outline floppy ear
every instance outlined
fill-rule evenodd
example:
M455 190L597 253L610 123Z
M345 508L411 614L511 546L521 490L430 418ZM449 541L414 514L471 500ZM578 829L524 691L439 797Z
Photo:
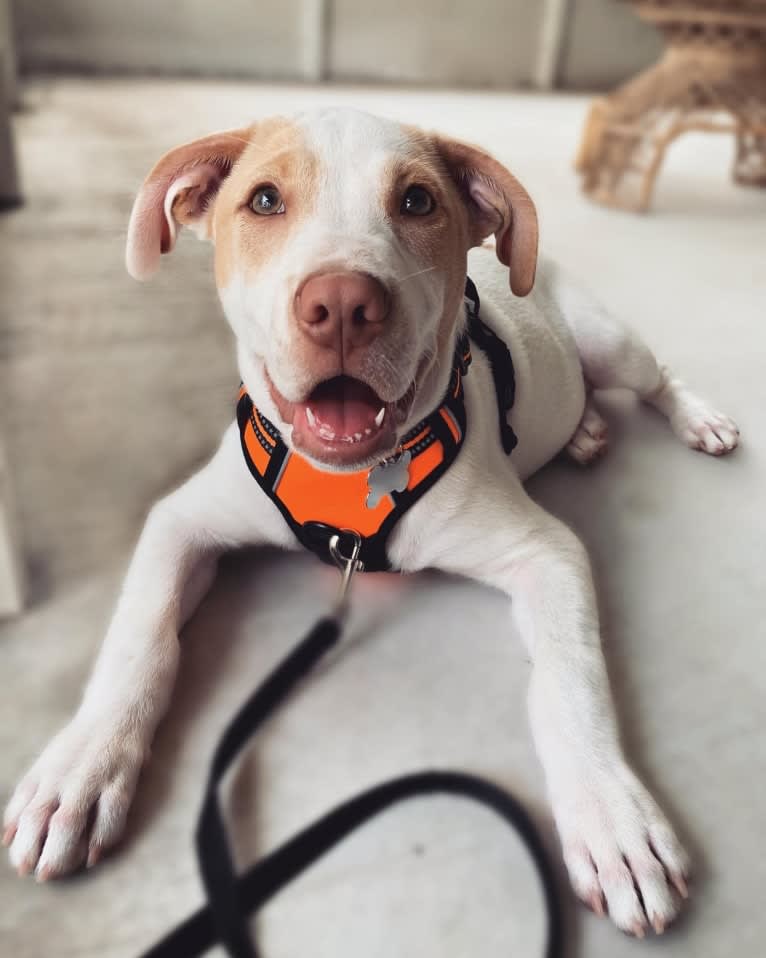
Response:
M436 148L461 191L468 210L472 246L478 245L491 233L495 233L497 258L510 269L510 286L516 296L526 296L533 287L537 262L538 228L535 206L528 193L510 172L490 155L476 147L437 136L435 140Z
M189 226L202 238L210 238L210 216L213 198L249 141L252 130L246 128L211 135L178 147L163 156L147 176L134 203L128 228L126 265L131 277L140 280L147 279L157 270L161 253L169 253L174 247L179 225Z

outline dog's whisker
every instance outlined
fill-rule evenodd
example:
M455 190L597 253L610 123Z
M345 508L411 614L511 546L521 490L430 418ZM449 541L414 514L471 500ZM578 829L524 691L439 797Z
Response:
M392 281L400 285L405 282L416 277L428 273L437 269L437 266L432 266L416 271L403 277L394 277Z

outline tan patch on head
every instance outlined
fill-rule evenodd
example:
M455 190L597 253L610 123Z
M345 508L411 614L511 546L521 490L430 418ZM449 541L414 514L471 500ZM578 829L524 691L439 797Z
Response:
M212 225L212 237L215 242L215 272L217 285L225 288L236 271L248 273L257 270L282 249L291 233L315 209L318 184L318 160L307 144L303 132L286 118L274 118L255 124L251 131L250 141L238 160L216 199ZM249 207L256 188L270 184L278 189L285 204L285 214L259 215Z
M439 349L449 340L464 292L467 250L471 246L467 213L458 188L429 135L415 128L404 126L409 135L408 152L391 160L384 177L384 203L396 234L400 241L413 252L424 270L437 270L444 276L445 284L444 308L440 322L438 337ZM401 212L401 201L407 189L413 185L423 186L435 199L435 210L424 216L413 216Z

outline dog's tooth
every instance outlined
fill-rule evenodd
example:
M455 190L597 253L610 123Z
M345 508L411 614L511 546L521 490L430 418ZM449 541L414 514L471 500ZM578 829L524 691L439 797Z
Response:
M368 436L372 434L372 429L369 427L367 427L364 432L364 436Z
M386 410L385 406L382 406L379 411L375 417L375 425L379 428L382 424L385 414Z
M306 407L306 416L309 423L312 428L313 429L317 428L317 420L315 415L313 411L310 407Z
M354 436L354 440L358 442L359 441L362 439L362 433L355 433Z

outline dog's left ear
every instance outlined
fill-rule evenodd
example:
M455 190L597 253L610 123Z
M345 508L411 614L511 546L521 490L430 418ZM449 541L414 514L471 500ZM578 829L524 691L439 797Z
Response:
M495 233L497 258L510 269L510 288L516 296L526 296L533 287L537 262L538 226L535 206L527 191L509 171L489 154L478 148L458 141L436 136L433 143L461 192L468 210L471 247L478 245L491 233Z
M247 128L213 134L175 148L162 157L147 176L134 203L128 228L126 264L129 273L134 279L145 280L157 270L161 253L170 253L174 247L179 225L189 226L201 238L210 238L210 216L215 195L250 140L252 129Z

